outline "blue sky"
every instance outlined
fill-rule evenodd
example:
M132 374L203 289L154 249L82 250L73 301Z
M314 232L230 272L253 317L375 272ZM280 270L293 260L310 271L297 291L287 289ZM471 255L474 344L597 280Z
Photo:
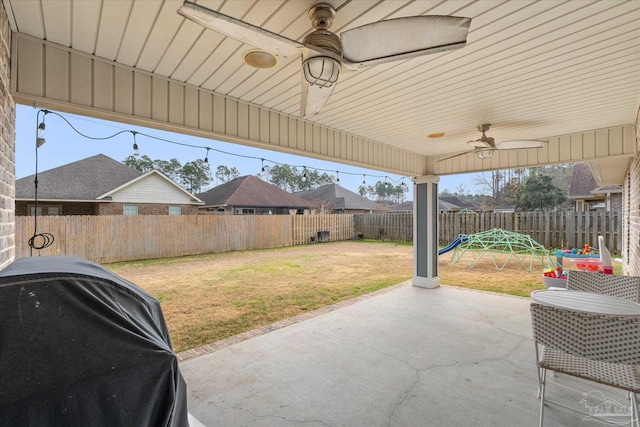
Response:
M283 164L303 166L310 168L324 169L333 176L339 171L340 185L356 193L360 185L365 181L367 185L372 185L388 176L391 182L397 184L401 182L402 176L276 152L222 142L215 140L194 137L115 122L104 121L82 116L61 113L79 132L92 137L106 137L123 130L133 130L173 141L199 146L204 146L238 155L262 158ZM64 120L50 113L45 119L46 127L45 134L46 142L38 151L38 171L44 171L102 153L116 160L121 161L133 153L133 136L128 132L111 139L100 141L91 140L78 135ZM35 173L35 140L38 109L18 104L16 112L16 177L21 178ZM182 164L196 159L205 157L206 149L185 147L158 141L139 135L135 138L141 154L155 159L167 160L177 158ZM213 173L218 165L237 168L241 175L254 175L261 171L261 161L210 151L209 161ZM454 191L458 183L464 183L468 191L475 193L474 174L441 177L440 190ZM405 177L405 182L410 188L407 199L412 200L411 180ZM265 164L274 165L267 160ZM211 186L219 184L214 181Z

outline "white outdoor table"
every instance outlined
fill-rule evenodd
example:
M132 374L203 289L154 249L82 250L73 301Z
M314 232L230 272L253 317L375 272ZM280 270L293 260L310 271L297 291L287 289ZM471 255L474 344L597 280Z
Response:
M544 305L576 311L607 315L622 316L640 317L640 304L621 298L605 295L587 292L568 290L538 290L531 293L531 301Z

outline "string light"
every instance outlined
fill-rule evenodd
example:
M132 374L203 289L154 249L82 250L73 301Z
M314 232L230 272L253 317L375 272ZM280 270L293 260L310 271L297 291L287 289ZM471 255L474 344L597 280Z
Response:
M133 155L137 157L138 155L139 157L139 148L136 141L136 136L137 132L135 131L131 131L134 140L133 149Z
M40 147L46 142L44 133L46 126L44 120L46 113L43 117L42 122L40 122L37 129L36 138L36 148Z
M388 177L386 176L385 175L385 179L384 186L385 184L385 189L388 189L389 187Z
M266 161L275 165L284 165L284 164L264 158L253 156L239 154L200 145L186 143L159 137L141 132L130 130L122 130L111 135L103 137L95 137L87 135L75 128L71 122L63 115L53 111L41 109L37 113L52 114L60 118L74 131L79 135L87 139L94 140L106 140L114 138L124 133L132 133L134 140L133 148L135 157L139 155L139 149L136 138L137 135L158 141L191 148L208 150L204 161L208 164L208 155L209 151L246 159L253 159L261 161L261 172L264 174L267 170ZM320 168L307 168L306 166L288 165L293 168L303 168L303 179L307 179L306 172L310 169L319 172L332 172L332 170ZM395 183L399 183L404 177L390 180L388 176L374 175L368 175L373 178L384 178L387 186L389 180ZM357 176L361 175L360 173L356 173L341 171L344 175ZM336 175L336 183L340 183L340 171L335 171ZM39 132L41 124L44 132L44 118L38 127ZM364 184L367 176L366 174L362 174Z
M209 163L208 156L210 148L208 147L206 147L206 154L204 160L205 163Z
M366 180L365 182L366 178L366 174L363 174L363 179L362 184L365 185L366 185Z
M39 250L44 249L52 245L54 241L54 236L50 233L38 233L38 161L38 150L45 142L44 132L46 127L45 122L46 115L49 114L49 110L40 110L37 112L36 121L37 125L36 132L35 166L34 187L34 206L33 210L34 224L34 235L27 241L30 248L30 255L33 256L33 249ZM42 112L42 122L39 121L40 115Z
M306 182L307 178L307 171L306 166L303 166L303 169L302 182Z

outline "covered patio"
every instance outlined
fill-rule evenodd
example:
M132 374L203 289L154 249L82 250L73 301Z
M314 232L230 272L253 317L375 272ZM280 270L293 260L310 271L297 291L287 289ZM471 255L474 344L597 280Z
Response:
M443 286L433 290L420 289L407 282L349 304L342 304L334 310L307 316L299 322L238 342L231 340L216 347L215 351L182 361L180 367L188 383L189 412L204 425L263 426L499 426L503 425L534 426L538 423L539 401L536 397L537 382L528 299ZM557 375L548 381L548 397L574 410L550 404L545 410L545 425L578 426L599 425L598 417L587 420L591 409L601 403L584 394L599 390L606 398L628 405L625 394L610 388Z
M635 1L408 1L329 1L338 14L331 30L337 33L380 20L419 15L448 15L472 18L465 48L381 64L342 75L329 101L317 115L305 115L301 103L301 58L279 58L274 68L258 70L245 63L245 54L255 47L204 28L176 14L182 1L2 0L0 15L0 269L14 261L15 102L217 140L275 150L414 177L414 277L410 284L183 362L181 366L189 387L189 411L205 425L321 425L328 426L427 425L537 425L536 373L527 299L439 287L437 248L437 202L439 175L588 161L598 185L623 185L624 273L640 276L640 162L637 157L640 91L640 6ZM202 0L197 3L296 41L312 31L307 11L317 3L309 0L237 1ZM485 157L468 145L479 138L478 126L492 124L488 134L498 142L534 139L548 141L542 149L494 150ZM548 425L589 425L583 415L550 406L545 415ZM584 401L582 392L549 387L549 397L587 411L596 404ZM625 403L625 396L606 390L603 396Z

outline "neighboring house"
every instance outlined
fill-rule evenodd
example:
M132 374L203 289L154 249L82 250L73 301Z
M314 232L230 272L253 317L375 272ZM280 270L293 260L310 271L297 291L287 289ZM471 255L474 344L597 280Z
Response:
M37 211L39 215L177 215L197 214L201 201L158 171L143 173L133 169L103 154L95 156L49 170L38 173L38 204ZM16 180L16 196L15 211L16 215L33 215L35 211L34 192L34 174L20 179Z
M386 207L342 187L336 184L327 184L312 190L302 191L293 194L308 201L311 207L315 212L320 214L343 213L370 213L387 211Z
M451 207L450 211L460 211L464 209L476 211L478 208L474 204L465 202L455 196L440 196L439 201L445 203L445 207L449 206Z
M413 201L407 201L399 204L395 204L388 206L388 209L389 213L413 213Z
M440 213L450 212L467 213L475 213L475 209L472 208L462 207L446 201L439 199L438 202L438 208ZM413 201L409 201L403 203L389 206L389 213L413 213ZM458 199L453 197L448 199Z
M218 214L235 214L264 215L273 214L284 215L309 214L309 206L308 202L254 176L243 176L220 185L196 196L205 202L200 208L201 213Z
M440 199L438 201L438 206L439 212L443 213L444 212L459 212L466 208L456 204ZM456 199L454 198L449 198L452 199Z
M575 163L573 169L573 174L568 196L568 198L575 201L575 210L579 212L601 210L622 212L622 186L613 185L598 187L595 180L591 168L588 163Z

